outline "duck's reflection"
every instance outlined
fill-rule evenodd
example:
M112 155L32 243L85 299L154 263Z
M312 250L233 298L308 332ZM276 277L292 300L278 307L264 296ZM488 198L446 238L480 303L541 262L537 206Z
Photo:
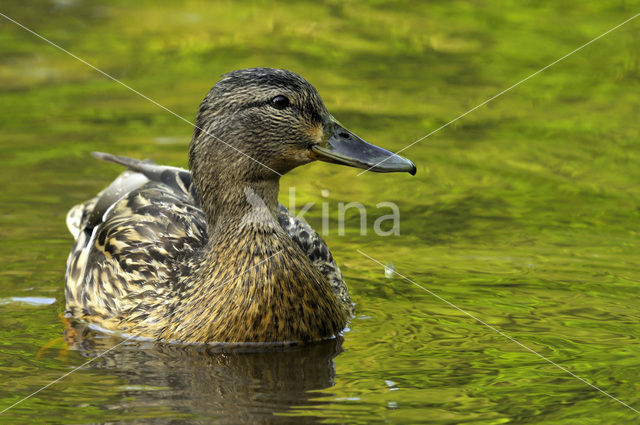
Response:
M279 347L250 352L243 348L190 346L133 342L128 341L114 348L122 339L102 335L82 324L74 323L65 330L65 340L71 349L80 350L85 357L93 357L110 350L87 366L107 370L122 380L119 401L121 405L103 406L109 409L119 408L154 411L161 407L166 413L160 422L164 423L172 416L180 423L228 423L232 424L313 423L318 419L311 416L286 416L292 406L303 409L319 403L311 400L319 395L311 391L332 387L335 374L333 360L341 351L341 338L295 347Z

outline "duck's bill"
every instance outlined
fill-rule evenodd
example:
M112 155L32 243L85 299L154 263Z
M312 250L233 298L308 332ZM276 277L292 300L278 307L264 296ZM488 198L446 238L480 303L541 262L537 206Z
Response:
M387 150L371 144L363 140L340 125L337 121L332 120L324 125L324 135L322 143L312 146L312 158L317 160L360 168L370 171L383 173L388 172L408 172L412 175L416 175L416 167L411 161Z

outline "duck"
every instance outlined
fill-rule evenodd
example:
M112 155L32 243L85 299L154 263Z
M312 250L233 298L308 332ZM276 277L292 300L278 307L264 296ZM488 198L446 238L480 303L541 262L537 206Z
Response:
M280 177L295 168L318 160L378 172L417 172L412 161L369 143L348 130L328 112L317 90L300 75L284 69L254 68L227 72L210 90L198 108L189 149L189 170L106 153L94 152L95 157L127 167L111 184L91 199L70 209L66 223L75 240L65 267L66 316L87 323L99 329L148 340L187 343L302 343L338 337L353 316L353 307L344 278L325 242L305 221L294 216L278 200Z

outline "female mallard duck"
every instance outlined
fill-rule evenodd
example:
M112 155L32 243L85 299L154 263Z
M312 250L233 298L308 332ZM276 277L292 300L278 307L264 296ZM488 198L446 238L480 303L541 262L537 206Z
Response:
M71 315L107 329L158 340L190 342L280 342L317 340L334 336L345 328L352 309L347 288L325 242L304 222L292 216L277 200L280 177L295 167L317 160L386 172L405 171L415 174L414 163L366 142L341 126L328 112L315 88L297 74L284 70L257 68L229 72L213 87L200 105L189 153L190 171L97 152L96 156L128 167L112 184L94 198L71 209L66 222L76 240L66 264L66 308Z

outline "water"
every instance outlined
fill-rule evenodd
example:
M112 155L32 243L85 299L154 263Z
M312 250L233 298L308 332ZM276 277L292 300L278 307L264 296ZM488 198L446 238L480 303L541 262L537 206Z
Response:
M380 175L319 163L297 169L282 180L281 200L287 205L288 188L294 186L298 203L316 202L306 218L319 230L323 202L331 216L327 241L347 278L358 313L343 338L316 345L257 353L212 351L128 342L64 324L64 264L72 241L63 221L68 207L93 195L119 173L118 167L90 159L89 151L101 150L185 167L190 128L183 122L0 17L0 297L0 410L108 349L105 355L2 414L1 423L310 423L565 424L640 423L637 414L397 275L388 280L384 267L366 258L357 249L377 260L635 408L640 409L638 272L640 196L640 156L637 94L640 84L639 22L633 21L404 152L418 165L418 175ZM609 1L567 2L277 2L175 2L170 4L113 2L37 1L25 9L22 2L8 0L1 10L190 120L204 94L224 71L250 66L287 67L305 76L318 88L333 115L366 140L398 150L638 12L638 2ZM375 207L381 201L395 201L401 210L401 236L379 237L373 230L374 219L389 212ZM338 203L360 201L367 207L367 235L360 235L357 212L348 212L345 236L337 232Z

